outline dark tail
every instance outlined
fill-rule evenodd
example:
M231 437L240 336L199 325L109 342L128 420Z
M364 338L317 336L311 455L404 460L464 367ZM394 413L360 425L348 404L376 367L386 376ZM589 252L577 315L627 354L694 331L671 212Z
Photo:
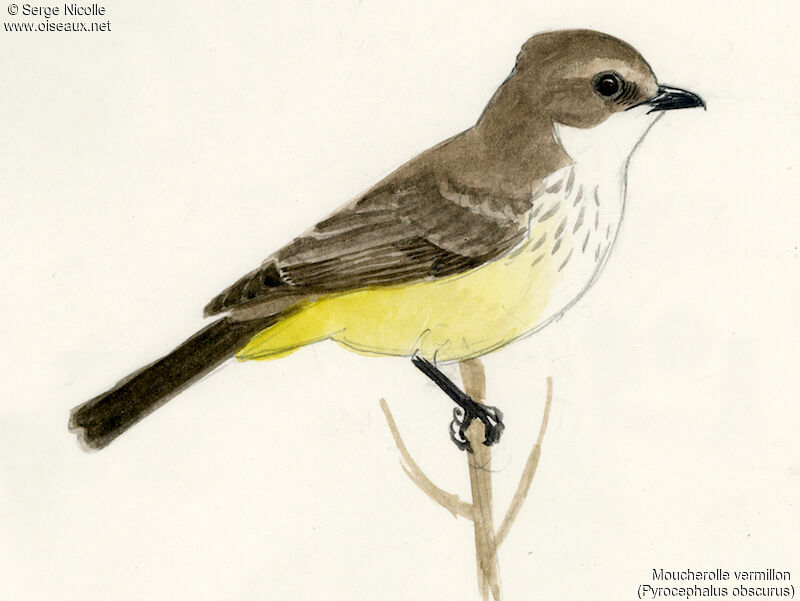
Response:
M226 316L202 329L169 354L123 379L113 389L72 409L69 429L75 432L86 446L92 449L101 449L137 422L155 410L181 391L207 374L217 366L232 356L256 334L276 322L278 317L246 321L235 321Z

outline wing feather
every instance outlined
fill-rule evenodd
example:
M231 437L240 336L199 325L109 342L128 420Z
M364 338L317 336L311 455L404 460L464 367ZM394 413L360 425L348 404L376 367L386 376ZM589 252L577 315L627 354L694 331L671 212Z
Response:
M212 300L205 308L206 316L289 297L341 292L375 286L386 286L427 280L461 273L502 256L523 240L528 232L528 216L531 206L530 198L507 198L495 193L463 187L430 173L421 176L384 183L320 222L313 228L276 252L257 269L247 274Z

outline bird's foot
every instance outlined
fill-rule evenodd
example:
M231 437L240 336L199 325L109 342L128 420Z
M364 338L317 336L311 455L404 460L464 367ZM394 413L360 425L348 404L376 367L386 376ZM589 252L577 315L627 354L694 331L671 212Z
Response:
M432 363L424 358L415 354L412 358L412 363L443 390L458 406L453 411L454 418L450 424L450 432L451 438L458 448L472 453L473 449L465 433L474 419L479 419L485 426L484 445L490 446L498 442L504 429L502 412L496 408L480 404L458 388L453 382Z
M453 419L450 424L450 433L451 439L460 450L465 450L470 453L474 452L471 444L465 433L474 419L479 419L484 425L485 432L483 445L490 446L498 442L504 430L503 415L498 408L481 405L466 395L463 399L463 405L455 407L453 411Z

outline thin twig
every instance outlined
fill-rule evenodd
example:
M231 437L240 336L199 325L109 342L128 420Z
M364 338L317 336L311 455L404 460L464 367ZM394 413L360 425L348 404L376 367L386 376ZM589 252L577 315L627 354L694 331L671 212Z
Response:
M455 517L461 516L473 521L473 509L472 505L461 500L457 495L449 493L435 485L423 472L412 458L401 436L385 399L380 399L380 405L386 418L389 428L402 457L401 466L405 473L429 498L446 509Z
M449 493L436 486L422 471L412 458L402 438L386 401L380 398L380 404L395 442L401 454L401 466L408 477L432 500L446 509L456 517L460 515L474 522L474 529L479 592L484 601L494 600L499 601L501 596L497 550L508 534L528 494L540 460L542 443L548 426L552 399L552 378L548 376L546 402L538 437L527 461L516 491L499 529L494 533L491 470L491 448L483 444L485 439L485 425L479 420L473 420L465 434L474 452L467 455L473 503L464 502L457 495ZM485 397L485 374L482 363L476 359L460 362L460 369L465 392L476 401L481 402Z
M547 377L547 388L546 401L538 438L529 456L516 491L502 523L495 536L495 542L496 548L500 546L509 532L525 500L536 472L541 454L541 448L548 424L553 393L552 377Z

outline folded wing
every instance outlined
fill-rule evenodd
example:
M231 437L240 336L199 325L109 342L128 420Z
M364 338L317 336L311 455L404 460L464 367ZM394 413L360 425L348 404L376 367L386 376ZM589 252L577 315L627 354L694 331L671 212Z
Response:
M429 173L410 178L383 183L338 211L272 255L257 269L247 274L212 300L205 308L206 316L289 297L313 296L378 286L387 286L434 279L464 272L502 256L523 240L527 233L530 198L510 198L483 190L461 187L445 178Z

